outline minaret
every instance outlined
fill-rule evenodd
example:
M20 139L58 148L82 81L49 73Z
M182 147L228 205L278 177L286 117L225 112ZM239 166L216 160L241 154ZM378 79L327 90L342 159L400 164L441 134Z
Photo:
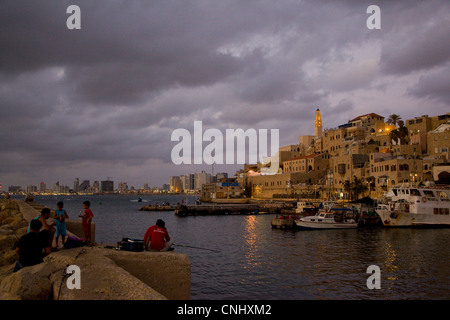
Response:
M317 109L315 113L315 137L319 137L322 136L322 125L321 114L319 109Z

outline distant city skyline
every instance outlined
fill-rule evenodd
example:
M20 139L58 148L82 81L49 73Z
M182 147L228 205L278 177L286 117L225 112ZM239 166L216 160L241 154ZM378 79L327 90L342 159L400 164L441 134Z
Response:
M114 190L120 190L120 184L124 183L129 188L141 189L142 188L162 188L165 184L170 185L170 177L168 177L167 181L160 185L154 185L149 182L145 182L141 185L133 185L126 181L109 179L101 180L92 179L86 178L87 179L74 178L72 183L66 183L65 181L59 180L53 182L49 181L41 181L38 183L16 184L4 185L0 191L8 191L8 187L21 187L22 190L26 190L30 186L36 186L36 191L40 191L43 186L45 190L53 190L56 183L57 185L67 187L73 191L78 192L77 188L75 188L75 184L78 179L79 186L80 191L84 188L83 183L88 182L88 185L91 186L96 182L101 183L106 181L110 181L114 183ZM211 176L223 175L225 172L217 172ZM188 172L180 175L189 175L195 174L195 172ZM100 191L101 189L101 185L99 185ZM228 172L224 174L229 175Z
M123 0L108 2L77 0L70 2L81 8L81 29L68 30L67 1L3 0L0 15L0 41L5 47L0 52L0 183L4 191L11 185L39 185L42 180L49 186L58 181L73 188L73 178L105 181L108 176L136 187L148 183L159 187L168 182L170 177L191 172L212 171L209 165L173 165L171 133L178 128L193 130L193 121L202 121L204 129L215 128L223 132L227 129L279 129L280 146L296 143L298 135L314 134L315 110L320 107L322 130L336 127L355 117L372 112L387 117L394 112L406 120L425 114L434 115L444 114L450 110L450 43L448 39L450 1L378 1L381 12L381 29L369 29L367 9L373 1L348 1L344 0L304 1L281 0L276 2L223 0L217 1L160 1L128 3ZM242 165L216 165L213 170L234 174Z

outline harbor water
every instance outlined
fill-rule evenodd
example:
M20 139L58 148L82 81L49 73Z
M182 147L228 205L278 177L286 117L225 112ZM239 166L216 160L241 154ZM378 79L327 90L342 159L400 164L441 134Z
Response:
M188 255L191 262L191 298L213 300L231 299L248 300L258 299L273 300L326 299L450 299L450 293L450 229L416 229L412 228L390 229L386 228L333 230L295 231L272 229L271 224L272 215L195 216L178 217L171 211L138 211L144 205L167 202L174 204L184 201L194 205L196 197L176 196L141 196L144 202L137 202L138 196L105 195L101 196L35 196L36 202L55 208L57 201L62 201L71 219L76 219L82 210L82 201L90 200L96 226L96 243L115 244L124 237L142 239L147 228L155 223L157 219L163 219L177 251ZM380 289L369 289L367 285L368 277L367 268L373 264L380 268Z

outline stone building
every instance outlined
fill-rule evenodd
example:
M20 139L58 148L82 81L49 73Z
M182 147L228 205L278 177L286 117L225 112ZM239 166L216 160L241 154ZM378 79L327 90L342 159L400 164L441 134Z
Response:
M330 157L328 154L325 153L321 154L316 154L301 156L292 159L287 161L283 162L282 167L283 165L283 172L302 172L304 173L312 171L323 171L329 169Z
M428 132L427 135L427 154L430 156L439 156L447 161L449 160L450 140L450 123L446 123L440 125L435 129Z

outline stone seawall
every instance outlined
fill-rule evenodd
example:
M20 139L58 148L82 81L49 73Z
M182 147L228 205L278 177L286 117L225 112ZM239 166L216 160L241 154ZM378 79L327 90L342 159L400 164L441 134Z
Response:
M17 258L11 249L11 256L6 265L0 266L0 299L20 299L25 300L48 299L71 300L161 300L172 299L181 300L190 299L190 261L187 255L174 252L130 252L94 246L69 249L64 249L52 253L45 258L43 263L33 266L24 268L15 273L12 272ZM14 213L21 235L25 234L28 222L39 214L40 210L38 205L31 205L22 201L17 201ZM80 268L81 276L81 289L68 289L66 284L67 278L63 274L68 265L76 265ZM4 241L6 249L13 246L12 234L7 234L11 243Z

